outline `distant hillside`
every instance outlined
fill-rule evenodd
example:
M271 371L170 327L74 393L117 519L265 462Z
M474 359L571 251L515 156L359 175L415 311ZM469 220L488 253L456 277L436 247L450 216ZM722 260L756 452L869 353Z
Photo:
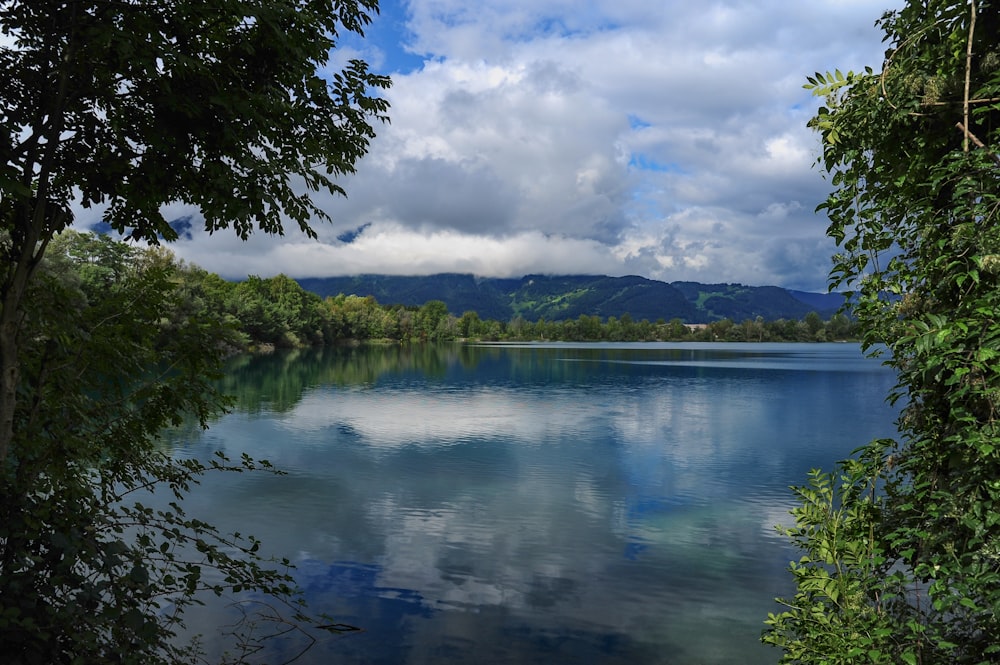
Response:
M839 293L819 293L790 290L787 292L797 299L809 305L812 309L818 312L835 311L841 307L844 302L844 296Z
M611 316L620 317L627 313L635 320L646 319L650 320L678 318L688 321L698 317L695 309L676 288L666 283L633 276L619 278L602 276L550 276L530 275L521 279L514 289L507 292L513 315L522 315L527 321L542 318L549 320L573 319L583 314L606 318Z
M476 311L482 319L505 320L512 318L513 312L508 291L520 284L520 280L481 280L471 275L447 273L421 277L374 275L322 278L306 278L297 280L304 289L316 293L322 297L341 295L374 296L379 303L390 305L398 304L419 306L431 300L445 301L449 311L457 316L468 310Z
M442 300L452 314L459 316L466 311L476 311L481 318L505 321L519 315L529 321L574 319L583 314L619 318L627 313L635 320L679 319L688 323L705 323L726 318L738 322L760 316L766 320L799 319L814 310L826 320L837 311L844 298L838 294L822 294L788 290L775 286L756 287L737 284L702 284L695 282L661 282L636 276L616 277L585 275L556 276L530 275L515 279L480 278L462 274L440 274L428 276L401 276L369 275L323 278L307 278L298 280L302 287L323 297L344 294L375 297L382 304L421 305L430 300Z
M738 284L702 284L694 282L675 282L671 284L682 292L687 300L692 303L706 321L728 319L738 322L760 316L765 320L788 319L800 319L814 310L826 319L837 311L843 301L843 296L836 294L820 294L790 291L776 286L751 287Z

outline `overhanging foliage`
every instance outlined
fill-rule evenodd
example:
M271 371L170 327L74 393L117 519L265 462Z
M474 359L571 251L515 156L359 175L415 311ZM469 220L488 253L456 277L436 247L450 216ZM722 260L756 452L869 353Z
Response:
M990 663L1000 659L998 611L1000 607L1000 326L1000 7L991 1L911 2L880 20L890 47L881 72L817 74L806 85L826 101L811 124L823 135L823 164L835 189L821 208L830 218L828 233L841 246L832 274L833 284L858 291L856 312L869 351L886 346L886 363L897 371L900 382L889 398L901 405L898 440L875 440L832 476L817 475L798 493L804 504L793 512L800 523L790 534L806 555L793 569L799 590L785 612L771 616L765 641L782 647L788 663ZM875 494L860 491L877 483L883 489Z
M290 578L256 558L257 542L219 533L206 523L186 517L180 505L159 512L129 501L133 494L158 484L181 496L206 468L198 463L174 460L154 445L161 429L190 416L203 423L224 404L211 386L229 333L217 320L185 307L168 260L100 240L54 239L73 222L73 208L93 208L110 228L132 239L155 244L177 238L160 209L171 202L197 206L209 232L231 229L243 239L255 230L280 235L288 223L313 236L311 224L326 217L314 193L343 194L338 178L353 171L389 106L379 94L390 81L369 71L364 61L351 60L339 71L329 69L330 55L343 31L362 33L377 8L377 0L0 0L0 277L0 638L5 663L176 662L193 658L192 651L171 641L184 607L204 591L256 589L288 600ZM234 464L220 459L215 467L237 470L256 466L246 459Z

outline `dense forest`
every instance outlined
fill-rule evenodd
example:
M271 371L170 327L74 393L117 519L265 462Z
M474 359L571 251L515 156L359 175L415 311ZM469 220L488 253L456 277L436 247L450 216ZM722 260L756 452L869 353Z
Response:
M441 300L430 300L419 306L380 303L373 297L340 294L324 298L301 287L295 280L283 275L264 278L253 276L238 282L228 281L204 269L181 262L162 246L145 248L116 241L108 236L65 232L53 244L51 254L63 266L62 279L80 283L95 296L121 276L153 266L169 271L179 296L174 310L164 314L163 325L168 332L198 317L222 321L231 332L224 342L235 350L285 348L357 341L406 342L417 341L683 341L826 341L851 339L855 332L853 322L841 313L825 321L814 311L799 320L778 319L766 322L761 316L737 322L725 319L695 326L676 319L665 321L634 320L630 315L604 317L582 314L573 319L528 321L519 315L505 321L483 318L469 310L456 317Z

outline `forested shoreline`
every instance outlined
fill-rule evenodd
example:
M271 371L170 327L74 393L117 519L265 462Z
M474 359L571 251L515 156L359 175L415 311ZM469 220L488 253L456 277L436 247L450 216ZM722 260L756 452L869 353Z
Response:
M433 341L675 341L810 342L852 340L856 334L854 323L841 313L825 321L814 311L800 320L782 319L767 321L760 317L739 322L725 319L693 326L675 318L668 321L634 320L627 314L619 318L582 315L574 319L530 321L518 316L506 322L480 318L477 312L467 311L455 317L442 301L432 300L418 306L379 303L374 297L341 294L324 298L302 288L295 280L282 274L265 278L250 276L241 282L228 281L216 274L181 261L162 246L139 247L106 236L68 231L53 242L51 263L60 265L59 278L81 284L94 298L124 276L156 267L169 273L178 295L177 308L164 314L162 324L167 332L197 318L217 320L229 332L219 340L235 352L359 342L403 343Z

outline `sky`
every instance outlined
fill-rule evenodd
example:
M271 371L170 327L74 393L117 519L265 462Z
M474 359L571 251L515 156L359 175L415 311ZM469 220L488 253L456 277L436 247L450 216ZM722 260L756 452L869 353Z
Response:
M805 126L819 104L802 85L816 71L880 68L885 47L874 24L884 10L901 7L902 0L386 0L364 39L346 38L332 56L334 67L358 56L392 79L390 124L382 126L355 174L340 181L347 198L316 197L334 222L316 224L320 240L309 240L292 229L282 238L259 235L245 242L231 234L198 232L197 211L175 206L167 218L193 216L192 232L172 247L181 258L230 278L283 273L293 277L375 274L415 275L455 272L494 277L552 274L639 275L656 280L740 283L825 292L834 244L825 237L826 219L814 211L831 187L816 163L821 148L819 138Z

